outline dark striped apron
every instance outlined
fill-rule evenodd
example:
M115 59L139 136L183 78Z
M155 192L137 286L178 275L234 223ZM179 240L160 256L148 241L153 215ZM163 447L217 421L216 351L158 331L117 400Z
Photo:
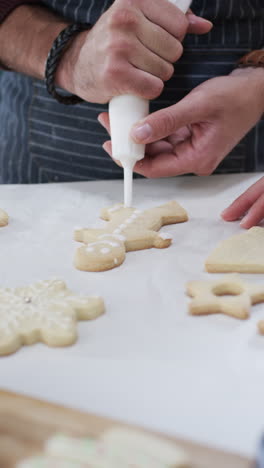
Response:
M107 138L107 134L97 121L97 115L107 106L85 103L70 107L66 107L58 103L47 94L43 82L15 73L5 72L0 75L0 183L34 183L58 181L69 181L122 178L122 171L112 161L102 148L102 144ZM183 97L193 88L209 78L230 73L235 62L243 55L251 49L261 48L264 44L264 34L263 30L264 16L263 0L194 0L192 6L194 12L212 20L215 26L207 36L188 36L185 41L185 52L180 61L176 64L174 77L167 83L166 88L160 98L151 103L151 111L173 104ZM218 168L216 172L233 172L264 171L264 122L262 121L243 139ZM95 23L100 16L111 4L112 0L43 0L46 5L66 18L75 21Z

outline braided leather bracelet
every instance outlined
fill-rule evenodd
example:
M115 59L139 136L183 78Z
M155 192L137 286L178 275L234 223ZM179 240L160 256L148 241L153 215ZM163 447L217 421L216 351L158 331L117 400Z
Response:
M83 101L83 99L76 95L72 95L66 96L58 93L55 86L55 76L58 66L63 54L64 50L68 44L68 42L78 33L90 29L91 25L87 23L83 24L77 23L79 24L72 24L66 27L57 37L53 43L52 47L48 55L45 71L45 81L47 90L50 95L54 97L57 101L66 105L71 105L79 103Z

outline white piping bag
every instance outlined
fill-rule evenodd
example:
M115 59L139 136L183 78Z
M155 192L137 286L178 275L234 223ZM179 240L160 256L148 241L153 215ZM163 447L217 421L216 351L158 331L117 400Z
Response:
M112 147L112 154L113 158L120 161L124 170L124 202L125 206L131 206L132 202L133 170L136 162L144 158L145 150L145 145L135 143L130 137L130 132L134 124L148 115L149 111L149 101L133 95L121 95L112 98L109 104L109 111ZM192 0L169 0L174 4L185 13L186 13L191 4Z

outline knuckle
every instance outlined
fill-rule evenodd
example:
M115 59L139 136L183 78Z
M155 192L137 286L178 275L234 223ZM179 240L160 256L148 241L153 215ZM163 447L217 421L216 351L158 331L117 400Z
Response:
M172 62L176 62L182 55L184 50L183 47L182 43L179 41L177 41L175 45L175 47L172 52Z
M173 76L174 72L174 66L170 64L168 64L164 69L161 77L163 81L167 81Z
M115 10L112 14L109 19L110 27L114 28L119 27L124 27L124 26L128 29L134 29L137 27L138 21L137 13L130 8L128 7L123 7Z
M109 85L114 82L115 84L117 79L120 80L122 76L122 71L120 67L116 63L109 61L106 65L104 71L103 78L105 82Z
M178 19L177 26L177 37L181 37L185 36L186 33L189 26L189 22L186 16L187 15L181 14Z
M162 80L155 80L155 82L152 80L146 79L143 85L144 87L144 93L147 99L154 99L158 97L162 92L164 88L164 84Z
M172 112L168 111L164 111L163 117L159 122L159 128L160 132L164 135L167 135L171 133L169 132L172 132L176 126L176 121L174 116Z
M114 34L109 40L107 45L106 52L108 56L114 58L116 54L127 54L131 47L131 46L130 42L128 38L123 36L118 37Z

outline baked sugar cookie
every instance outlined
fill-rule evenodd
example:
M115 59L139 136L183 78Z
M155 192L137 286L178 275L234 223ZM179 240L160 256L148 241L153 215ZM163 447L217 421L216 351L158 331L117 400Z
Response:
M186 468L190 467L186 452L180 447L174 443L163 439L155 435L149 434L142 431L128 428L118 427L114 427L104 433L100 439L108 450L115 449L120 451L129 463L129 455L133 460L133 454L139 458L135 459L135 466L157 467Z
M216 280L192 281L187 284L187 294L193 298L189 306L189 312L193 315L205 315L217 313L222 313L240 319L247 319L250 313L251 305L264 302L264 284L254 284L246 282L239 275L231 274Z
M221 242L209 256L206 261L205 266L207 271L212 273L217 272L260 273L264 273L264 228L258 227L253 227L247 231L229 238Z
M0 209L0 227L4 227L4 226L8 225L9 218L7 213L4 210Z
M47 281L41 281L26 287L22 287L14 289L0 289L0 355L4 355L12 353L19 349L23 345L30 345L37 342L41 342L45 343L49 346L67 346L73 344L77 338L77 321L94 319L104 312L104 304L102 299L98 297L84 297L75 295L68 289L63 281L59 280L51 280Z
M159 437L136 430L115 427L106 431L96 439L84 438L77 438L61 435L55 435L46 442L43 454L37 457L34 457L18 464L17 468L82 468L86 467L101 468L130 468L134 467L143 468L188 468L189 464L185 452L179 447L175 443L167 441ZM36 462L40 463L38 465L34 464Z
M264 335L264 320L262 320L258 322L258 329L260 334L263 335Z
M16 468L89 468L87 464L78 463L78 462L65 459L61 459L48 456L44 455L38 455L40 456L32 457L30 458L21 462L16 465Z
M167 248L172 242L171 236L158 232L162 226L184 222L188 220L187 212L174 200L161 206L144 211L139 210L118 205L105 209L101 213L101 218L108 222L103 229L77 229L74 236L75 240L85 244L77 249L74 262L77 269L87 271L105 271L117 267L124 261L126 252L153 248Z

